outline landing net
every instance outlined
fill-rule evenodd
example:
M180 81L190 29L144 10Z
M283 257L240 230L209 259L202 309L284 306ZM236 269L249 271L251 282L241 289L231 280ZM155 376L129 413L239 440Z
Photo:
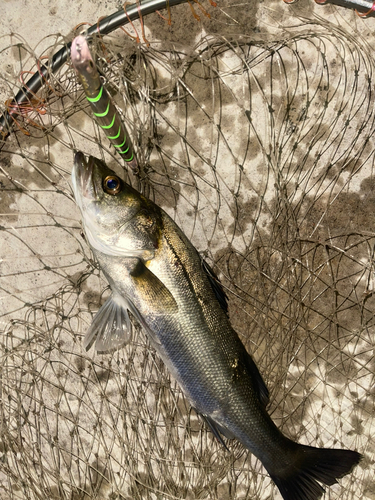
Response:
M85 240L69 183L74 149L100 157L135 186L162 206L176 221L220 277L228 295L231 322L256 361L271 392L270 414L286 435L307 445L356 449L366 457L354 472L326 491L325 499L375 499L373 474L375 421L374 296L375 195L374 166L375 145L373 19L361 19L352 11L303 1L289 6L281 2L227 1L204 5L210 19L194 3L197 22L187 4L171 9L172 26L155 13L143 19L144 37L139 20L126 32L139 35L139 43L122 30L94 39L92 49L107 89L124 114L141 167L139 174L128 172L96 123L70 64L65 64L32 99L14 114L13 131L0 150L0 432L0 498L5 500L236 499L280 500L281 496L258 461L233 440L226 451L192 409L139 328L132 343L116 353L101 356L83 352L82 339L94 315L110 292ZM19 90L18 76L25 81L41 62L72 39L73 33L48 36L36 48L16 34L0 37L0 96L2 104ZM83 19L72 17L72 26Z

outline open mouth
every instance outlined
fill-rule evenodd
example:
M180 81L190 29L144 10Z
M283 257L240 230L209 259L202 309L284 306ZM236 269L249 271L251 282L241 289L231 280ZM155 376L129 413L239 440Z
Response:
M94 185L92 177L95 160L91 155L87 161L85 155L79 151L75 153L74 160L73 183L75 186L75 191L78 189L82 197L92 199L96 199L96 194ZM75 192L76 197L77 197L77 193Z

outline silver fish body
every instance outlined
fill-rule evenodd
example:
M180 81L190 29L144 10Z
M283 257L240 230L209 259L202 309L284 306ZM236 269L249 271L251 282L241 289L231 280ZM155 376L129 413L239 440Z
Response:
M319 449L296 444L279 431L267 413L268 391L254 362L230 324L226 309L226 298L215 276L181 230L163 210L126 184L101 162L91 156L87 162L82 154L77 152L72 176L74 193L81 211L86 235L101 268L108 279L113 295L99 311L85 338L84 345L88 350L95 341L97 351L105 352L123 345L131 337L131 324L126 311L131 311L146 331L153 345L195 409L205 418L215 434L237 439L261 460L286 500L316 500L325 492L317 481L330 485L351 470L361 457L356 451Z

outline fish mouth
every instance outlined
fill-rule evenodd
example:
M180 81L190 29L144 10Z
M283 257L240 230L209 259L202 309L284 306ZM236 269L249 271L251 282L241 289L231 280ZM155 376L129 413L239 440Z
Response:
M85 155L79 151L74 154L74 167L72 173L72 178L73 188L76 200L82 197L87 199L92 200L96 199L96 192L93 180L93 171L95 162L95 158L90 155L86 161Z

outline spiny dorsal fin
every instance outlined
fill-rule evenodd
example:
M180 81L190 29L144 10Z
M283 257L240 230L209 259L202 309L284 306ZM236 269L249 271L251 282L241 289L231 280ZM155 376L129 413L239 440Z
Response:
M205 272L217 299L221 307L228 316L228 298L221 283L219 279L207 262L202 258L202 268Z

